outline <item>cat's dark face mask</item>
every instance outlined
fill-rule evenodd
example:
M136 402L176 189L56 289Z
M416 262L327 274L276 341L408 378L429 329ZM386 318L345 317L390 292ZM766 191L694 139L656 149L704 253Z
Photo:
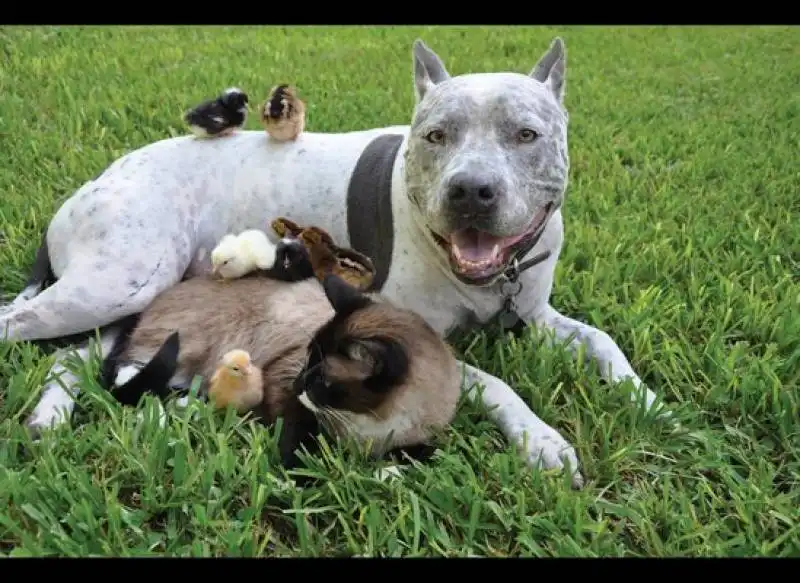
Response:
M297 398L304 393L313 406L320 408L346 408L346 392L343 387L339 387L336 383L332 383L326 376L322 351L318 344L312 343L307 364L301 373L296 378L293 385L294 394Z
M309 350L309 355L307 363L301 372L295 379L293 385L293 392L296 397L305 392L307 393L314 392L313 389L325 383L325 379L322 354L318 346L313 344Z

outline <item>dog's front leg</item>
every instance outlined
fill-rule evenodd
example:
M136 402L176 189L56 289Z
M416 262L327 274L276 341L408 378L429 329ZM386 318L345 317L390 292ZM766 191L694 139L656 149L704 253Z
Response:
M490 418L497 424L508 440L517 444L526 460L536 467L542 466L546 469L563 469L566 461L573 476L572 481L574 487L579 488L583 486L583 479L579 471L578 459L574 449L559 433L535 415L527 405L511 387L496 377L466 363L462 363L465 376L462 389L471 401L480 403L487 408Z
M656 401L656 395L644 385L631 366L627 358L611 337L605 332L589 325L563 315L549 305L532 317L524 319L541 330L551 330L556 342L565 342L574 355L582 344L585 348L588 356L595 359L600 367L604 379L610 383L618 383L630 378L635 390L631 394L632 401L639 402L643 394L646 407L650 409Z

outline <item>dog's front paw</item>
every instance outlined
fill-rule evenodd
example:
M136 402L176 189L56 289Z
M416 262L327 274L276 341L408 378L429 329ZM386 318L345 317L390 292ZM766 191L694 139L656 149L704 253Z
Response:
M517 438L517 444L522 454L530 465L548 470L553 469L565 470L567 465L572 473L572 488L579 489L583 487L584 480L579 470L579 463L574 447L567 442L557 431L549 427L538 427L521 431Z

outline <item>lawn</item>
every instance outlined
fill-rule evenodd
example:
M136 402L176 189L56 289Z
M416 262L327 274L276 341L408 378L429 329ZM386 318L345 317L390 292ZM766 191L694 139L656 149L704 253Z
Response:
M32 444L21 424L36 402L50 360L47 351L29 344L0 345L0 552L18 556L66 555L277 556L800 556L800 141L800 31L796 28L725 27L685 28L518 27L514 28L171 28L0 28L0 34L0 290L7 301L22 288L42 232L60 202L114 159L149 142L185 132L180 117L185 108L231 84L244 88L257 103L276 82L294 81L309 104L307 131L341 131L408 123L413 103L410 44L419 35L441 56L451 73L531 69L556 33L564 37L568 53L566 104L570 111L571 178L564 210L567 236L551 301L562 312L603 328L615 338L642 378L674 408L678 429L637 412L620 389L602 383L596 370L577 364L562 347L547 348L533 331L513 342L479 333L457 339L458 352L511 383L538 414L575 444L587 479L585 490L573 492L563 477L525 468L480 408L465 402L433 463L407 470L402 480L378 482L372 464L335 445L307 464L323 480L300 493L285 485L272 434L232 415L213 415L198 405L171 413L167 430L158 430L152 400L142 405L144 416L109 403L92 379L97 361L84 366L86 379L73 422Z

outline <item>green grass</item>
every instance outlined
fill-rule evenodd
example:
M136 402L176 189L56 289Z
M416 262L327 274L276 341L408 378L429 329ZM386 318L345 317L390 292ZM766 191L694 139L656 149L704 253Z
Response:
M230 85L242 86L257 102L276 81L296 82L309 104L308 131L339 131L408 123L413 103L410 44L418 34L441 55L451 73L531 69L556 33L564 36L568 51L567 105L571 113L571 179L564 212L568 238L557 273L553 302L561 310L611 333L646 383L674 405L682 429L675 431L636 412L620 389L606 385L559 348L544 348L533 333L512 343L475 333L457 343L460 353L511 383L538 414L575 444L588 482L584 491L572 492L563 477L528 470L477 406L464 403L435 463L407 471L402 481L377 482L371 464L338 448L308 463L323 481L300 493L285 488L272 434L238 418L214 416L198 405L171 414L167 430L111 403L92 380L97 362L85 364L85 390L72 423L33 445L20 424L35 404L49 363L48 355L28 344L0 346L0 551L16 555L286 555L689 556L800 556L800 205L798 201L800 130L800 31L796 28L395 28L0 28L3 63L0 75L0 287L8 299L20 290L47 222L66 196L124 152L184 130L179 117L184 108Z

